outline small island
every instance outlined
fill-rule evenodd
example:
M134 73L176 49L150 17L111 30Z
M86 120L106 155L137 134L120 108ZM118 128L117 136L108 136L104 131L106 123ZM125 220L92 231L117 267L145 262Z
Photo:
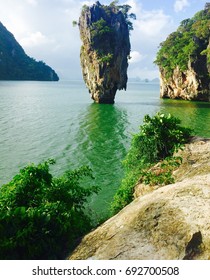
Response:
M165 41L160 44L160 48L157 54L155 63L159 66L160 74L160 95L162 98L183 99L187 100L210 101L210 31L209 27L210 23L210 3L207 3L202 11L196 13L194 17L182 21L176 32L171 33Z
M13 34L7 30L5 26L0 22L0 80L17 80L40 81L58 81L59 77L53 69L47 65L42 61L37 61L26 54L24 50L21 46L16 40Z
M82 42L81 53L80 55L82 71L84 80L89 90L92 99L97 103L102 103L113 104L117 90L126 90L128 77L127 76L128 60L130 53L131 46L130 45L129 32L133 27L130 19L135 19L135 14L129 14L130 6L126 5L119 6L115 0L108 6L102 5L98 2L91 6L91 7L84 5L78 22Z

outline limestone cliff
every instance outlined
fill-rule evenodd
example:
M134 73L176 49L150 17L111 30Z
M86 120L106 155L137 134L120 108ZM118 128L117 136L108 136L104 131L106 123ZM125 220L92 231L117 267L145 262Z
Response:
M183 157L183 164L175 171L176 183L154 189L144 186L148 189L144 192L141 191L135 200L116 215L107 221L95 230L84 237L80 244L71 255L69 259L119 259L123 260L142 259L167 259L171 260L186 259L210 259L210 223L209 219L210 207L210 140L200 139L196 139L193 143L187 144L184 150L179 152L179 155Z
M129 9L129 5L123 6L117 6L113 3L108 6L101 5L98 1L90 7L84 5L83 7L79 21L80 37L81 35L82 44L80 57L83 77L87 87L93 100L98 103L114 103L115 94L117 90L126 89L127 79L128 57L130 53L129 28L130 24L129 17L127 13Z
M210 21L210 10L209 5L206 5L205 9L197 13L193 18L184 20L181 23L177 31L172 33L168 37L160 46L155 63L159 66L160 72L160 96L163 98L172 98L189 100L210 101L210 43L209 39L210 35L210 31L209 27Z
M208 77L208 74L206 60L204 57L201 57L192 63L189 59L188 65L188 69L184 71L180 70L180 67L178 66L174 69L172 74L170 78L166 78L166 73L164 69L160 67L160 97L163 98L180 99L189 100L206 101L210 101L210 81ZM205 75L202 74L205 73Z

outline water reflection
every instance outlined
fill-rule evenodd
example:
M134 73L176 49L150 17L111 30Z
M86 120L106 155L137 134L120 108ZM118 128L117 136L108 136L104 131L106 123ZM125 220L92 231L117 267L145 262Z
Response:
M194 134L197 135L205 137L210 137L210 109L210 103L186 101L178 100L163 99L161 103L161 110L166 113L170 113L175 116L181 119L183 125L187 126L193 129L194 130Z
M127 137L125 133L128 123L126 110L118 108L114 105L96 104L92 104L87 108L86 112L80 115L79 129L75 139L77 146L74 150L74 154L75 158L78 158L80 163L89 165L93 170L96 178L96 182L101 188L100 194L90 202L95 210L100 211L100 215L106 213L113 195L118 187L123 176L123 171L121 163L121 159L125 156L126 153ZM99 208L103 207L103 209Z

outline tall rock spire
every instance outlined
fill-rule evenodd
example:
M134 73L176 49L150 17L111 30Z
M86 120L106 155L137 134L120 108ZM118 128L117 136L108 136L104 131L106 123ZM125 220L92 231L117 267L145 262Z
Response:
M114 103L115 95L117 90L127 89L127 77L128 59L130 52L129 30L132 29L132 23L129 21L130 15L127 14L130 8L128 5L120 6L116 6L114 1L108 6L102 5L98 2L97 2L90 7L86 6L83 7L79 21L80 37L81 35L82 44L80 57L83 76L85 83L89 90L92 99L98 103L106 103L110 104Z

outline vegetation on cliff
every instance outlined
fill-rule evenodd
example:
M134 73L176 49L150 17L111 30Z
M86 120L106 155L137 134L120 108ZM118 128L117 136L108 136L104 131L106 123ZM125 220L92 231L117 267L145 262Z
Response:
M114 1L108 6L100 5L102 11L101 18L96 20L95 22L93 21L90 28L91 42L91 46L96 52L99 58L99 63L109 63L113 62L115 52L116 38L116 34L115 27L113 23L113 14L117 14L122 13L128 28L128 30L133 30L133 23L128 19L132 18L136 18L134 14L129 14L130 6L128 5L117 5L118 1ZM84 6L83 8L83 14L84 12ZM126 44L126 37L125 42Z
M111 207L113 212L116 213L133 200L134 186L139 182L143 182L148 185L160 185L173 183L172 171L181 163L181 158L172 156L177 151L189 140L192 131L191 129L181 126L181 121L175 117L170 115L165 115L161 113L158 113L153 117L146 115L144 119L144 124L140 128L140 132L133 137L130 149L123 163L124 163L126 173L125 177L122 181L122 183L115 196ZM151 168L159 162L160 162L160 167L158 172L155 172L158 170Z
M171 77L175 68L178 66L181 71L185 71L188 69L188 65L189 61L193 63L199 59L203 64L210 64L210 48L209 44L210 30L209 28L210 24L210 10L207 6L207 8L195 14L195 16L191 18L183 20L180 25L176 32L171 33L166 40L160 44L160 48L157 54L155 62L158 66L164 69L166 77L167 78ZM197 74L207 76L204 78L209 79L209 74L206 67L206 71L203 71L204 67L200 67L202 72Z
M84 207L88 197L93 193L97 192L98 188L94 186L88 186L84 185L84 180L87 176L92 178L92 171L87 167L82 167L76 170L66 172L63 176L56 178L51 175L49 171L49 165L55 161L50 160L37 165L31 164L21 170L19 174L14 177L12 181L0 188L0 259L64 259L68 250L72 249L75 245L75 243L80 236L91 230L91 220L89 216L85 214Z
M93 16L92 21L90 24L90 42L91 46L96 52L101 62L111 62L114 56L116 41L116 32L115 28L116 20L117 19L113 17L122 13L125 22L129 31L133 29L133 25L130 19L134 19L136 18L135 14L131 13L129 15L129 11L132 7L128 5L117 5L119 1L115 0L108 6L102 5L98 2L96 2L97 11L96 7ZM85 17L89 10L88 6L84 5L82 10L81 17ZM109 55L109 60L105 61L103 60ZM81 35L81 39L85 41L85 38ZM126 42L126 37L125 40Z
M41 61L37 61L26 54L23 49L14 37L12 33L11 33L6 29L0 21L0 80L27 80L50 81L58 81L59 77L58 76L53 69Z

